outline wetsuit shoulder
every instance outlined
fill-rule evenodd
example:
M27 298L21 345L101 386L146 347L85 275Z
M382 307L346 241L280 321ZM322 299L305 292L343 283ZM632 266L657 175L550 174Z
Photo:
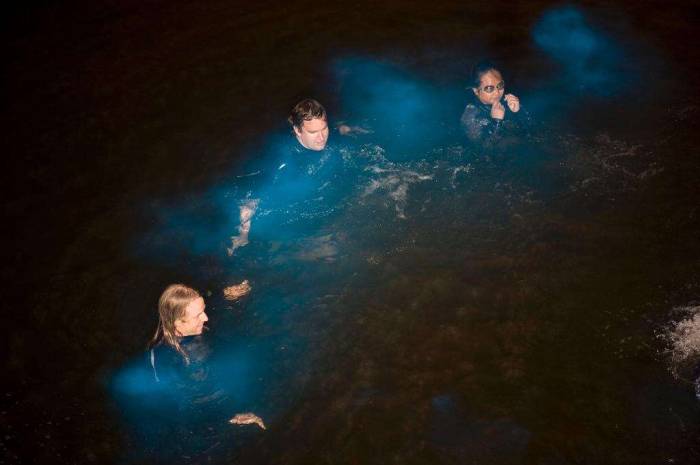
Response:
M483 107L472 103L468 103L465 108L460 119L461 126L470 140L477 140L481 138L485 127L487 127L490 123L490 115L485 114Z
M150 349L148 356L155 380L166 385L173 383L178 377L185 364L184 357L171 346L166 343L162 342Z

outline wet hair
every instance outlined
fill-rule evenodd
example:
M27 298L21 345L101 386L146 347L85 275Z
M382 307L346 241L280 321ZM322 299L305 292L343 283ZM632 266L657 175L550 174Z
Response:
M155 333L148 346L152 348L162 343L170 346L183 356L186 363L189 363L189 358L180 345L179 340L181 336L175 326L175 322L185 316L186 312L186 307L193 301L201 297L198 291L183 284L172 284L166 288L159 298L158 306L159 318L159 323Z
M304 121L309 121L316 118L326 120L327 118L325 108L317 101L313 99L304 99L295 105L291 111L288 121L291 126L300 130L301 130Z
M472 67L471 76L471 87L475 88L479 88L481 82L481 78L490 71L495 71L501 74L497 66L492 62L487 60L483 60L478 62Z

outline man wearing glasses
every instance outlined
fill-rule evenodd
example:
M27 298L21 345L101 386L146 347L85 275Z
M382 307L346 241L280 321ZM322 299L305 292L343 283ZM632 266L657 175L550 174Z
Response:
M466 134L471 141L477 141L491 144L498 141L503 132L514 127L513 116L520 111L520 101L514 94L505 94L505 83L499 70L495 68L493 64L487 62L483 62L475 66L472 77L472 90L475 98L466 107L461 118L461 124Z

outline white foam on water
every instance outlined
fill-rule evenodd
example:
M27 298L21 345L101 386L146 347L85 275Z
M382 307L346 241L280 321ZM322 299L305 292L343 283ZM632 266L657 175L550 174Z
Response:
M456 186L457 176L461 173L465 173L463 174L468 175L474 171L474 169L470 164L466 164L468 165L463 165L453 168L450 179L451 187L456 190Z
M560 141L560 146L569 154L560 164L580 178L571 185L571 191L584 191L593 189L599 192L602 188L616 192L634 190L638 188L641 182L645 181L663 172L664 168L655 158L653 150L640 144L634 144L624 140L616 139L604 133L599 135L592 141L587 141L572 135L564 136Z
M378 177L371 179L362 192L361 197L365 198L376 193L384 193L388 199L392 201L398 218L402 219L406 219L405 208L407 204L409 196L409 188L411 184L432 180L435 176L432 174L422 174L414 170L403 168L395 168L393 164L389 168L385 168L375 165L369 166L366 170L373 174L379 175Z
M700 306L695 306L685 307L679 310L685 313L687 317L672 324L667 333L672 348L674 360L681 362L694 358L700 357Z
M682 316L678 320L671 322L659 336L668 344L666 351L669 358L670 365L670 369L674 376L678 378L684 378L681 374L688 368L693 369L700 361L700 305L690 305L674 308L673 313ZM696 390L696 394L700 395L698 383L700 380L695 380Z

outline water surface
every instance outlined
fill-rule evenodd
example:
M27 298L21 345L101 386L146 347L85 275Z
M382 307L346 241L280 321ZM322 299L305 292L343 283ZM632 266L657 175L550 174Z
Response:
M230 355L235 394L267 415L269 430L261 434L245 432L218 457L254 463L693 463L698 460L698 406L690 385L670 376L656 333L672 318L671 309L698 300L698 101L687 89L696 74L697 52L686 49L697 8L677 4L627 10L597 2L581 8L584 31L600 53L582 69L547 46L547 3L485 8L449 2L427 9L418 3L350 8L344 5L248 6L179 3L103 7L45 6L17 13L10 36L8 138L17 155L7 169L9 194L5 207L12 239L2 272L9 283L8 372L15 381L5 391L3 448L9 463L64 460L78 463L128 461L134 438L110 386L115 374L138 357L155 324L155 303L168 282L189 282L206 294L219 347ZM343 187L347 199L289 240L277 241L254 223L250 244L229 258L224 251L234 226L236 174L271 147L289 107L308 94L326 103L334 120L360 121L376 131L348 145L357 170ZM472 56L494 54L508 64L509 82L541 124L533 137L509 152L487 153L470 146L450 129L461 113L465 71ZM255 289L245 301L231 306L220 297L222 288L247 277Z

